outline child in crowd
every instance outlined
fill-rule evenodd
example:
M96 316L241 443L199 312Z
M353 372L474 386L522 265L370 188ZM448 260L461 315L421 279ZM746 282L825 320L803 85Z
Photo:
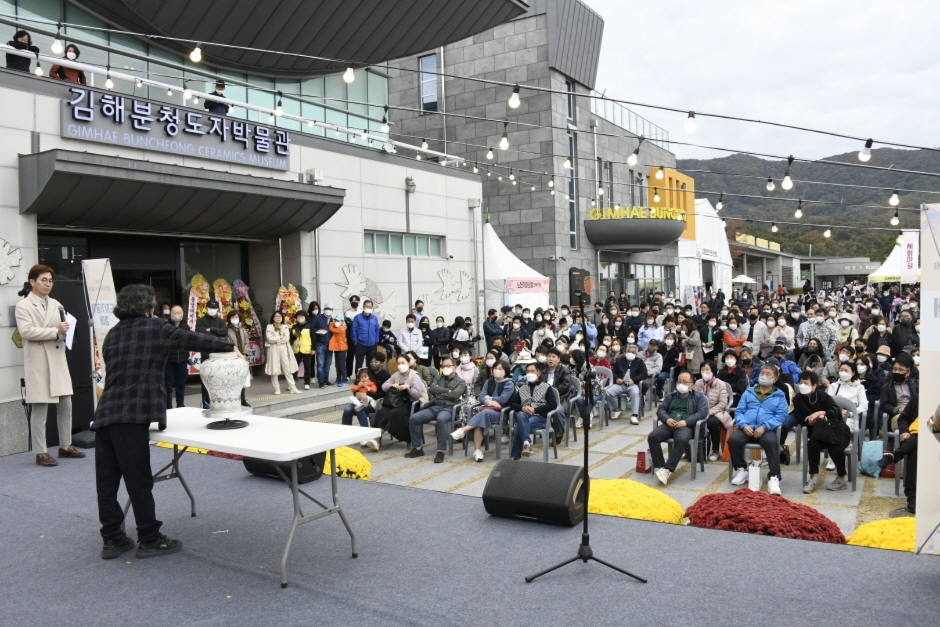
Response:
M343 316L342 312L337 312L334 316L329 328L331 335L329 342L328 347L335 362L336 372L336 387L343 387L348 385L348 377L346 369L346 353L348 349L345 320Z
M361 412L370 401L368 394L377 392L377 386L370 378L368 369L363 368L358 371L356 382L350 388L353 394L355 408L354 412Z
M379 340L379 345L385 349L386 354L390 360L394 359L397 356L398 350L397 340L395 334L391 329L391 320L384 320L381 328Z

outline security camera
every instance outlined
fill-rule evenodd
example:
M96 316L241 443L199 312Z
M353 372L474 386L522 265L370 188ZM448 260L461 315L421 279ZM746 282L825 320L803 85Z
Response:
M550 255L549 259L550 261L554 261L556 260L556 256L554 255Z
M454 259L453 255L448 255L448 259Z

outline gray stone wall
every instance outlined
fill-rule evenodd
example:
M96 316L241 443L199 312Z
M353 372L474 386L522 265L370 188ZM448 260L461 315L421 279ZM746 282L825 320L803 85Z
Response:
M0 404L0 456L23 452L28 450L28 430L25 409L19 400Z
M420 112L418 55L390 63L389 104L412 110L391 109L392 138L419 146L424 138L431 149L466 158L471 169L474 163L480 164L485 209L494 228L506 246L531 267L552 279L552 302L557 306L567 302L569 268L584 267L597 277L596 251L583 234L583 225L596 195L595 181L597 172L591 120L596 120L597 157L614 163L615 202L625 203L626 188L617 184L628 182L629 168L624 164L637 145L637 137L591 113L589 99L577 97L574 124L577 128L578 247L573 250L570 244L567 187L563 163L568 152L566 95L521 90L521 106L512 110L507 103L513 88L448 77L438 81L439 106L446 114ZM566 77L549 66L547 16L542 14L521 18L447 47L434 53L444 75L465 76L565 90ZM639 171L648 174L650 165L674 166L674 155L646 141L641 146ZM488 177L485 169L492 164L543 173L516 172L517 185L508 179L509 171L498 167ZM494 120L508 120L509 150L497 149L504 125ZM587 94L590 89L575 82L576 93ZM552 172L555 176L555 195L548 186ZM491 162L485 156L491 146L495 157ZM518 126L531 123L542 128Z

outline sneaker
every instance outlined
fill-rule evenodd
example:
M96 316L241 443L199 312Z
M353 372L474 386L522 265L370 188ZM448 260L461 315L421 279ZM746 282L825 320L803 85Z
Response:
M894 458L892 453L885 453L881 459L875 463L883 470L887 469L890 464L894 462Z
M714 462L719 461L720 457L719 453L715 452L713 452L709 454L708 459L709 462Z
M818 478L810 478L804 486L803 491L804 494L811 494L816 490L818 482Z
M291 390L291 394L302 394L302 391L298 389L296 387L292 389Z
M281 390L276 388L273 393L276 395L280 395L281 394Z
M614 421L618 420L621 416L622 412L616 411L612 412L609 418L609 420Z
M165 535L161 535L155 541L148 543L139 543L136 553L136 557L141 559L172 554L179 552L182 548L182 542L174 539L170 539Z
M404 457L409 458L415 458L419 457L424 456L423 449L417 448L413 448L405 454Z
M578 418L575 423L575 428L583 428L583 420L582 418Z
M661 468L656 470L654 474L661 483L665 486L668 482L668 480L672 473L666 468Z
M734 476L731 481L732 485L738 486L743 485L748 482L748 478L749 474L747 468L740 468L736 470L736 471Z
M378 440L371 439L364 442L365 446L375 452L379 452L380 446Z
M455 441L461 441L465 435L465 431L463 427L462 427L455 430L451 435L452 439Z
M310 385L309 384L305 384L304 386L304 390L308 390L310 389Z
M783 465L790 465L791 459L790 452L788 447L784 447L780 452L780 463Z
M345 387L349 385L347 381L340 381L342 382L337 382L335 383L335 387Z
M780 478L775 476L771 476L768 480L768 493L772 495L783 496L780 488Z
M445 455L445 451L437 451L433 461L436 464L442 463L444 461Z
M630 418L630 423L633 425L638 425L640 421L639 422L639 418L636 414L632 414Z
M833 460L830 458L827 463L826 468L829 471L836 470L836 466Z
M482 462L484 459L484 455L483 451L479 449L475 449L473 455L474 461L477 462Z
M101 559L114 559L135 547L135 542L126 536L119 541L107 540L104 543L101 554Z
M532 448L530 442L526 441L523 444L522 452L522 456L527 457L531 455L532 453Z
M826 489L831 491L844 490L848 489L848 483L845 477L836 477L833 481L826 485Z
M319 382L318 384L318 388L321 389L322 389L328 384L324 382Z

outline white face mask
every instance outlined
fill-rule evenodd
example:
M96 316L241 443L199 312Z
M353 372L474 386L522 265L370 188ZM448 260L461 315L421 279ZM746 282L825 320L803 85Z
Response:
M319 310L317 309L313 309L311 314L315 316L319 314Z
M183 314L171 314L170 319L174 322L181 322L183 318Z
M452 351L451 356L455 359L459 358L459 352L453 352Z
M629 345L630 344L635 344L636 342L636 341L634 337L628 337L627 341Z
M437 328L441 328L444 326L444 322L440 321L439 320L436 324Z
M868 369L866 365L857 365L857 370L859 374L864 374L868 371L866 370Z
M676 385L676 387L677 392L681 395L686 395L689 391L689 386L685 384L680 383Z
M496 381L501 381L505 379L505 375L504 371L500 370L493 372L493 376Z
M538 355L537 357L537 361L540 363L545 363L548 361L547 360L546 356L542 355Z
M815 322L819 324L821 324L824 322L825 318L823 316L819 316L815 318Z
M597 358L602 359L606 358L607 354L607 351L600 350L596 352L596 354Z
M398 371L403 374L408 372L410 370L410 366L407 364L399 364L398 367Z
M516 330L520 329L520 323L513 323L512 327L513 327L514 330Z
M874 315L880 315L880 309L878 308L872 308L871 310L871 314Z
M671 339L667 339L665 340L665 344L668 348L669 347L673 346L674 342L675 341Z
M452 367L444 367L442 370L442 374L446 377L450 377L453 374L454 370Z
M715 327L716 325L716 321L712 320L711 319L708 323L708 326L711 327Z
M807 395L811 393L813 388L809 385L805 384L800 384L799 383L798 388L800 394Z
M74 52L70 51L69 50L66 54L66 57L70 60L74 60L76 59L76 55Z
M524 313L523 316L523 318L527 320L531 318L531 314L529 313Z
M830 318L834 318L837 316L837 312L835 311L830 311L828 315L829 315Z
M786 326L787 323L785 319L781 318L782 319L778 320L778 325L781 326Z
M218 312L218 309L212 308L208 309L207 310L207 315L211 316L215 316Z
M839 357L839 361L843 363L847 362L851 359L850 358L849 356L843 353L840 353L838 357Z
M674 312L674 310L670 308L671 309L666 309L666 315L672 315Z
M880 363L885 363L887 360L887 356L883 355L877 355L877 361Z
M736 364L736 360L734 359L726 359L725 362L726 366L730 368L730 367L734 367Z
M539 375L534 373L527 373L526 376L526 380L530 383L534 383L538 381L539 377Z
M651 326L655 323L655 319L647 319L647 325Z
M636 356L637 355L631 352L627 352L624 356L625 357L627 361L631 361L635 360Z
M776 324L775 320L769 319L766 322L766 326L769 328L773 328Z
M237 318L235 318L230 320L230 324L235 327L238 327L240 324L240 320Z
M611 347L611 351L616 354L617 352L618 354L621 350L621 348L619 345L615 345Z
M727 328L728 328L726 324L722 324L719 328L723 331L727 330Z
M406 325L408 329L413 329L415 325L413 322L408 322Z
M852 372L840 371L839 373L839 377L841 381L845 382L849 381L852 377Z
M332 313L332 310L330 309L326 309L324 310L323 311L323 315L327 317L327 318L331 317Z
M702 374L701 372L702 379L707 382L712 380L714 376L712 373L707 372L703 372Z
M886 325L882 324L878 324L876 328L879 333L884 333L886 330Z
M759 376L758 381L759 385L763 387L768 387L773 385L773 378L764 376Z
M164 316L168 316L170 314L170 310L168 308L167 310L163 310L163 314Z
M564 316L568 316L569 314L569 310L565 309L561 310L561 315Z
M492 358L485 360L485 364L489 367L492 367L496 362L496 360Z
M603 341L603 343L604 345L609 347L610 346L612 342L610 339L607 339Z
M372 308L364 308L363 311L363 313L367 316L371 315L372 312Z
M796 320L800 318L800 314L798 311L794 311L792 312L791 313L791 317Z
M296 323L302 325L306 323L306 319L304 318L297 318L296 321Z
M468 355L460 356L460 360L461 364L466 364L470 362L470 358Z
M915 331L919 333L921 326L920 328L920 324L916 324L918 325L915 325Z
M731 330L735 330L739 327L738 326L736 323L732 323L731 325L730 323L728 328Z
M851 324L851 322L847 320L842 320L840 323L843 328L848 328Z
M920 363L920 356L918 355L914 355L913 354L912 359L915 365L919 365Z

